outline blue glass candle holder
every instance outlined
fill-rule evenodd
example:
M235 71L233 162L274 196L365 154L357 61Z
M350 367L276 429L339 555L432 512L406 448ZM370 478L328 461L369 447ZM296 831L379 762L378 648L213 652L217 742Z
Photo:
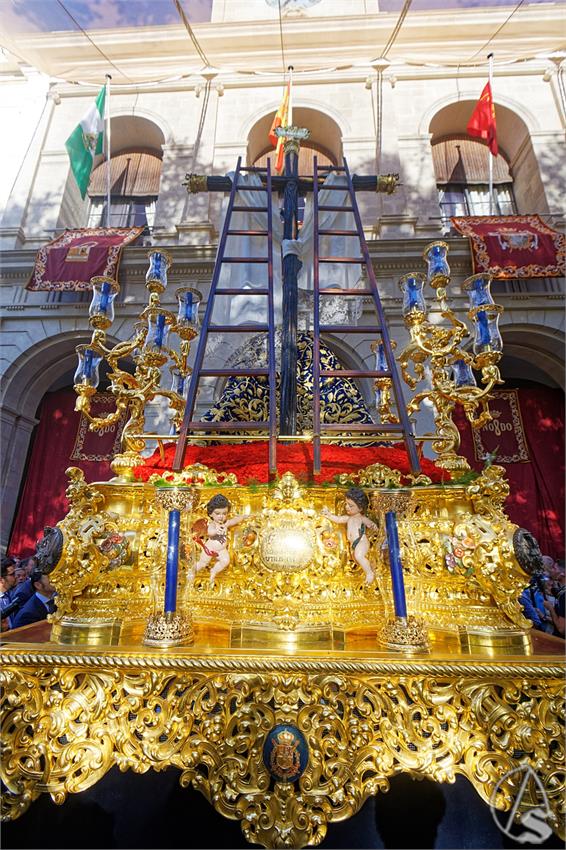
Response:
M464 359L457 359L452 365L452 378L457 388L478 386L471 367Z
M464 281L463 288L468 294L470 313L483 307L494 305L494 301L490 289L492 280L490 276L485 274L477 274L469 277Z
M371 346L375 354L375 371L387 371L388 367L386 358L385 353L384 345L381 341Z
M423 291L425 280L423 275L419 273L415 274L411 273L403 276L399 280L399 285L403 293L403 301L402 312L405 317L414 316L420 318L425 318L427 311L426 303Z
M447 261L448 247L447 243L440 241L432 243L426 247L424 252L423 257L427 264L427 281L433 288L444 287L450 282L450 268Z
M103 357L87 345L80 345L76 347L78 359L78 365L74 375L73 382L75 386L87 386L96 389L98 386L100 378L99 373L99 367Z
M473 316L475 327L475 335L473 349L476 355L492 352L501 353L503 348L503 343L499 328L499 321L500 315L499 310L492 309L485 310L477 310Z
M170 327L173 318L170 313L156 309L148 312L148 329L145 341L143 347L143 353L146 358L150 358L151 362L155 365L162 365L168 358L168 342Z
M98 276L91 278L92 290L92 300L89 309L89 318L91 326L104 329L110 326L114 319L114 301L116 296L119 291L119 286L113 279L105 276Z
M172 261L171 256L165 251L161 249L153 249L148 252L148 258L150 263L149 268L146 274L146 287L152 292L163 292L167 286L167 273Z
M199 329L199 309L202 299L202 293L195 289L187 287L184 287L175 291L178 302L178 311L175 329L182 339L192 339L198 335Z
M190 375L184 376L176 366L170 367L171 377L171 385L170 390L186 400L190 381Z

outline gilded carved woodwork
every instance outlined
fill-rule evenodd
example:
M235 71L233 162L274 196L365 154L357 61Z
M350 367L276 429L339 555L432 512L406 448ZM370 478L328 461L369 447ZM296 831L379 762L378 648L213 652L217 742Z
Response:
M501 510L508 488L502 467L492 466L468 485L401 485L400 473L374 465L353 476L342 477L340 486L300 486L289 473L278 484L241 487L233 477L197 465L178 474L160 473L150 484L102 483L87 485L80 470L71 467L67 497L72 508L59 526L64 536L63 554L50 576L59 593L57 613L53 617L55 638L73 642L74 638L64 636L73 625L107 624L123 636L141 630L163 594L167 526L155 502L155 486L190 486L194 495L192 511L182 512L178 598L182 609L203 620L228 623L273 624L276 630L348 629L382 621L390 606L391 592L382 515L388 510L397 510L409 614L422 616L425 625L457 634L474 628L524 636L519 641L527 647L530 622L525 619L517 599L529 580L514 556L513 539L516 529ZM227 494L235 513L250 516L230 533L231 564L211 589L206 569L193 577L191 569L200 552L191 528L206 516L206 503L216 491ZM367 586L352 556L342 528L334 525L320 513L325 505L333 512L343 512L344 489L352 482L365 485L378 531L370 535L370 554L378 581Z
M218 652L204 660L182 652L149 655L132 652L25 648L12 645L5 648L1 679L3 686L3 817L18 818L40 793L49 793L56 803L93 785L113 766L142 773L172 766L180 770L180 783L200 790L221 815L239 821L247 841L267 847L318 846L330 824L354 815L370 795L387 791L390 777L406 771L442 782L453 782L457 774L465 775L484 800L509 811L518 792L509 773L518 766L528 764L543 782L551 810L550 825L560 832L563 815L563 686L561 665L520 660L495 662L410 660L249 657ZM271 732L282 724L304 740L303 770L279 736L266 747ZM276 781L272 770L279 767L297 775L296 781ZM517 816L530 806L528 792L523 798Z

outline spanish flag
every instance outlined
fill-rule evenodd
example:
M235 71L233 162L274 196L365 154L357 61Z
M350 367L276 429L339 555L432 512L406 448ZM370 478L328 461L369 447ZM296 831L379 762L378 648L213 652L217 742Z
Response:
M472 136L486 140L489 148L493 156L498 156L498 146L497 141L495 112L490 83L488 82L485 86L478 102L467 126L467 133Z
M276 128L287 125L290 91L290 80L284 91L283 98L271 126L268 137L270 142L276 149L276 162L275 169L278 174L282 173L284 166L284 141L283 137L276 137L275 132Z

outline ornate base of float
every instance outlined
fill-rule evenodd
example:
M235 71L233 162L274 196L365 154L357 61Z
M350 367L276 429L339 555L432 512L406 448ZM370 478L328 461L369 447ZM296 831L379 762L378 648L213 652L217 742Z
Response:
M269 847L318 845L331 823L353 816L369 796L388 789L388 777L404 771L449 783L463 773L485 800L502 810L512 810L521 781L515 769L529 766L542 782L550 805L549 824L562 831L564 749L561 725L563 674L559 642L547 637L544 652L534 646L517 600L528 579L515 557L517 531L501 510L508 489L496 466L470 484L403 487L397 474L376 466L333 486L302 487L288 474L275 485L245 487L203 468L185 471L181 485L199 490L198 507L182 516L177 615L194 626L194 646L173 646L191 635L161 631L167 525L151 484L111 482L87 486L78 470L70 470L69 513L60 525L63 546L51 579L59 590L58 610L40 643L27 643L25 630L3 649L4 718L3 799L6 819L20 816L40 793L49 793L56 802L93 785L113 766L140 772L174 766L181 770L181 783L199 789L223 816L240 820L247 841ZM409 615L405 624L395 623L382 526L369 542L376 580L368 584L352 557L342 529L323 515L323 507L342 514L345 487L353 483L363 486L370 499L370 515L379 522L385 510L396 509ZM192 533L210 497L220 491L230 499L233 513L246 518L231 531L231 563L211 584L207 570L191 575L200 551ZM536 804L536 788L527 785L517 809L517 817ZM144 645L154 634L159 650Z
M11 643L4 646L1 678L4 686L2 779L7 790L2 799L6 820L20 816L41 793L48 793L56 803L93 785L114 766L139 772L175 767L181 771L180 784L199 789L221 815L240 821L246 840L268 847L315 846L322 841L330 824L354 816L370 795L387 791L390 777L405 771L441 782L453 782L457 774L465 775L481 797L503 811L512 809L523 776L512 771L530 766L543 784L551 811L546 821L559 833L562 828L564 746L561 725L563 670L559 648L524 658L502 655L497 661L448 653L405 658L376 650L376 630L349 636L345 650L328 652L257 652L228 649L229 631L202 624L195 626L195 647L164 652L140 647L61 647L51 643ZM517 817L539 803L535 786L528 785L519 803Z

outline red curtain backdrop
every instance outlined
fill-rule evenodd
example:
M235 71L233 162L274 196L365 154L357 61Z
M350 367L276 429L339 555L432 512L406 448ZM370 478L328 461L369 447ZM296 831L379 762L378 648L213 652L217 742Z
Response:
M508 476L511 492L505 506L511 521L535 534L543 553L559 558L564 556L564 395L562 391L541 387L498 391L494 408L497 414L494 421L478 431L480 439L475 447L471 428L465 419L462 409L456 409L455 421L462 436L461 452L475 470L483 468L480 447L488 451L498 450L494 462L504 467ZM519 417L516 416L514 398L518 399Z
M106 429L102 435L88 431L85 426L85 418L73 410L77 396L72 388L45 394L38 413L39 423L35 431L22 494L11 536L9 551L13 555L26 556L34 553L36 539L41 537L44 525L54 525L63 518L69 508L64 494L68 483L64 471L70 466L76 466L84 470L87 481L107 480L113 476L110 467L111 454L119 440L123 424ZM103 415L113 409L111 398L108 394L96 394L93 412Z

